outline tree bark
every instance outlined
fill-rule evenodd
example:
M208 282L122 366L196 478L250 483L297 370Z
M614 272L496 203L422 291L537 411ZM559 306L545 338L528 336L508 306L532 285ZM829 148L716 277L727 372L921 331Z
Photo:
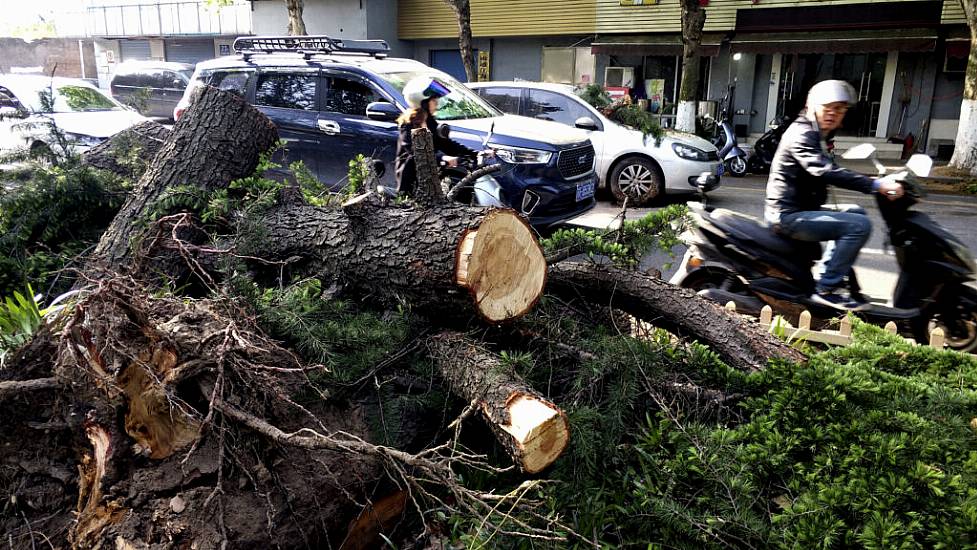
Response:
M416 174L416 181L414 193L415 202L429 207L448 202L445 194L441 187L438 175L438 167L432 133L426 128L419 128L411 131L412 146L415 160Z
M159 151L100 241L92 258L111 270L122 272L129 268L132 257L132 246L139 238L147 216L167 189L182 185L192 185L209 192L226 186L233 180L251 175L257 166L260 154L270 149L278 140L277 129L271 121L244 100L234 95L205 85L195 91L188 110L175 125L167 141Z
M570 298L575 298L620 309L638 318L681 335L687 335L705 343L732 367L751 372L762 370L771 358L780 358L800 362L806 361L804 355L762 329L759 324L749 322L738 316L731 315L720 306L700 297L693 291L676 287L646 274L590 264L564 262L550 267L548 290Z
M478 82L477 73L472 44L471 11L470 0L445 0L448 5L452 8L456 15L459 31L459 49L468 82Z
M429 340L428 347L442 375L453 392L477 407L506 451L520 470L529 473L537 473L547 468L561 455L569 440L569 425L563 412L524 382L512 369L504 365L498 356L490 352L476 342L459 333L442 332Z
M292 36L299 35L308 35L303 17L304 5L304 0L285 0L288 16L288 21L287 34Z
M965 12L971 37L968 64L965 75L964 88L959 124L951 165L970 174L977 176L977 0L960 0Z
M272 261L287 261L303 274L336 279L363 294L389 300L408 298L412 306L424 310L435 317L469 315L472 307L489 323L498 323L520 317L530 310L542 294L546 272L545 259L530 227L509 209L486 209L445 205L436 210L408 208L362 206L352 215L340 210L292 204L279 206L264 216L261 223L263 238L251 254Z
M683 45L682 68L682 76L678 99L679 103L677 115L676 128L681 131L695 132L695 103L697 99L700 61L699 52L703 29L706 17L706 12L697 0L681 0L682 14L682 39Z
M84 163L96 168L108 171L131 181L138 181L151 163L169 136L170 130L161 124L153 121L146 121L123 131L81 155Z

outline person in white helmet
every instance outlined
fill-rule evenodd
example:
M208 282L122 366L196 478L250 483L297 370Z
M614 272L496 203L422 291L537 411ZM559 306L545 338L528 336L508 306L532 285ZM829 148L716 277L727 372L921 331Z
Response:
M847 111L855 100L854 90L846 81L828 80L815 84L809 91L806 108L785 132L774 157L766 190L765 217L775 232L793 239L804 241L830 241L823 256L821 270L812 300L837 309L856 310L866 307L858 296L852 296L845 287L846 278L871 232L871 222L865 210L855 205L826 205L828 184L866 193L881 193L893 200L903 195L903 187L892 178L875 179L838 166L830 152L835 131L840 128Z
M399 133L395 163L395 173L399 193L412 197L416 184L416 168L412 144L411 131L418 128L427 127L432 133L435 149L442 154L441 159L450 166L457 166L458 157L476 158L476 152L450 139L439 136L437 131L438 123L435 117L439 98L449 95L450 91L444 83L433 77L415 77L404 86L402 93L410 109L398 119Z

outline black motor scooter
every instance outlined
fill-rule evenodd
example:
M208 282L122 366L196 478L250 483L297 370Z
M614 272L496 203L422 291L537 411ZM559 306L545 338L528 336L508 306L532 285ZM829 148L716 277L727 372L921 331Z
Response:
M764 174L769 173L772 162L778 146L783 135L786 131L790 124L790 119L786 117L779 117L770 123L769 128L753 145L752 151L747 161L747 168L749 172L756 174Z
M723 304L733 300L739 311L757 314L764 305L770 305L779 313L795 314L806 308L817 319L835 318L845 312L809 300L816 287L811 270L822 254L820 243L796 241L776 234L759 219L723 209L710 209L692 202L690 208L697 224L684 238L689 248L671 283L697 290L700 295ZM913 175L926 176L933 161L924 155L915 155L907 164L908 169L902 178L906 194L895 201L879 195L877 201L900 267L900 274L890 307L872 304L854 314L869 322L880 325L895 320L902 334L926 342L930 331L936 325L944 330L949 348L969 352L977 349L977 290L966 284L977 279L977 265L972 254L961 241L942 228L926 214L910 209L924 195ZM853 269L848 278L851 294L861 295ZM874 152L872 145L861 145L845 157L856 158L868 148Z

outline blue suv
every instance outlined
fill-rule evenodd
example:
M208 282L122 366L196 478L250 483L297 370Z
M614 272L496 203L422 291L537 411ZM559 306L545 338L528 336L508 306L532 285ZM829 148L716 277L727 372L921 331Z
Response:
M240 95L274 121L287 145L286 161L301 160L321 180L339 188L347 176L349 160L359 154L382 160L387 166L385 178L392 181L397 135L396 118L408 107L400 91L407 82L416 76L437 76L452 92L439 101L438 120L451 126L452 138L477 151L491 132L489 145L512 168L496 174L506 202L527 215L534 226L543 229L592 209L595 204L594 194L597 178L594 168L595 150L584 132L555 123L504 114L450 76L413 60L386 57L390 49L383 40L341 40L318 36L297 37L241 37L234 42L235 55L199 63L173 117L179 120L195 87L209 85Z

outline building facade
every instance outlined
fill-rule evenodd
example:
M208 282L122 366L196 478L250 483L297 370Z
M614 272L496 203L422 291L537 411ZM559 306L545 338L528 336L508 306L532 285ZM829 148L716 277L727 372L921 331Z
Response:
M706 101L700 108L711 111L725 96L730 98L733 125L741 136L760 135L775 117L795 115L803 105L806 90L820 79L837 78L849 81L858 92L858 102L847 118L846 133L863 140L903 140L912 135L913 148L946 157L956 134L970 39L959 0L889 0L885 1L803 0L702 0L707 14L700 54L704 56L699 97ZM681 73L680 0L584 0L542 1L472 0L472 26L476 46L489 60L489 78L497 80L524 79L585 84L591 82L628 88L635 97L654 97L667 105L676 99ZM442 0L400 0L398 37L413 42L415 58L462 76L457 70L457 22Z

